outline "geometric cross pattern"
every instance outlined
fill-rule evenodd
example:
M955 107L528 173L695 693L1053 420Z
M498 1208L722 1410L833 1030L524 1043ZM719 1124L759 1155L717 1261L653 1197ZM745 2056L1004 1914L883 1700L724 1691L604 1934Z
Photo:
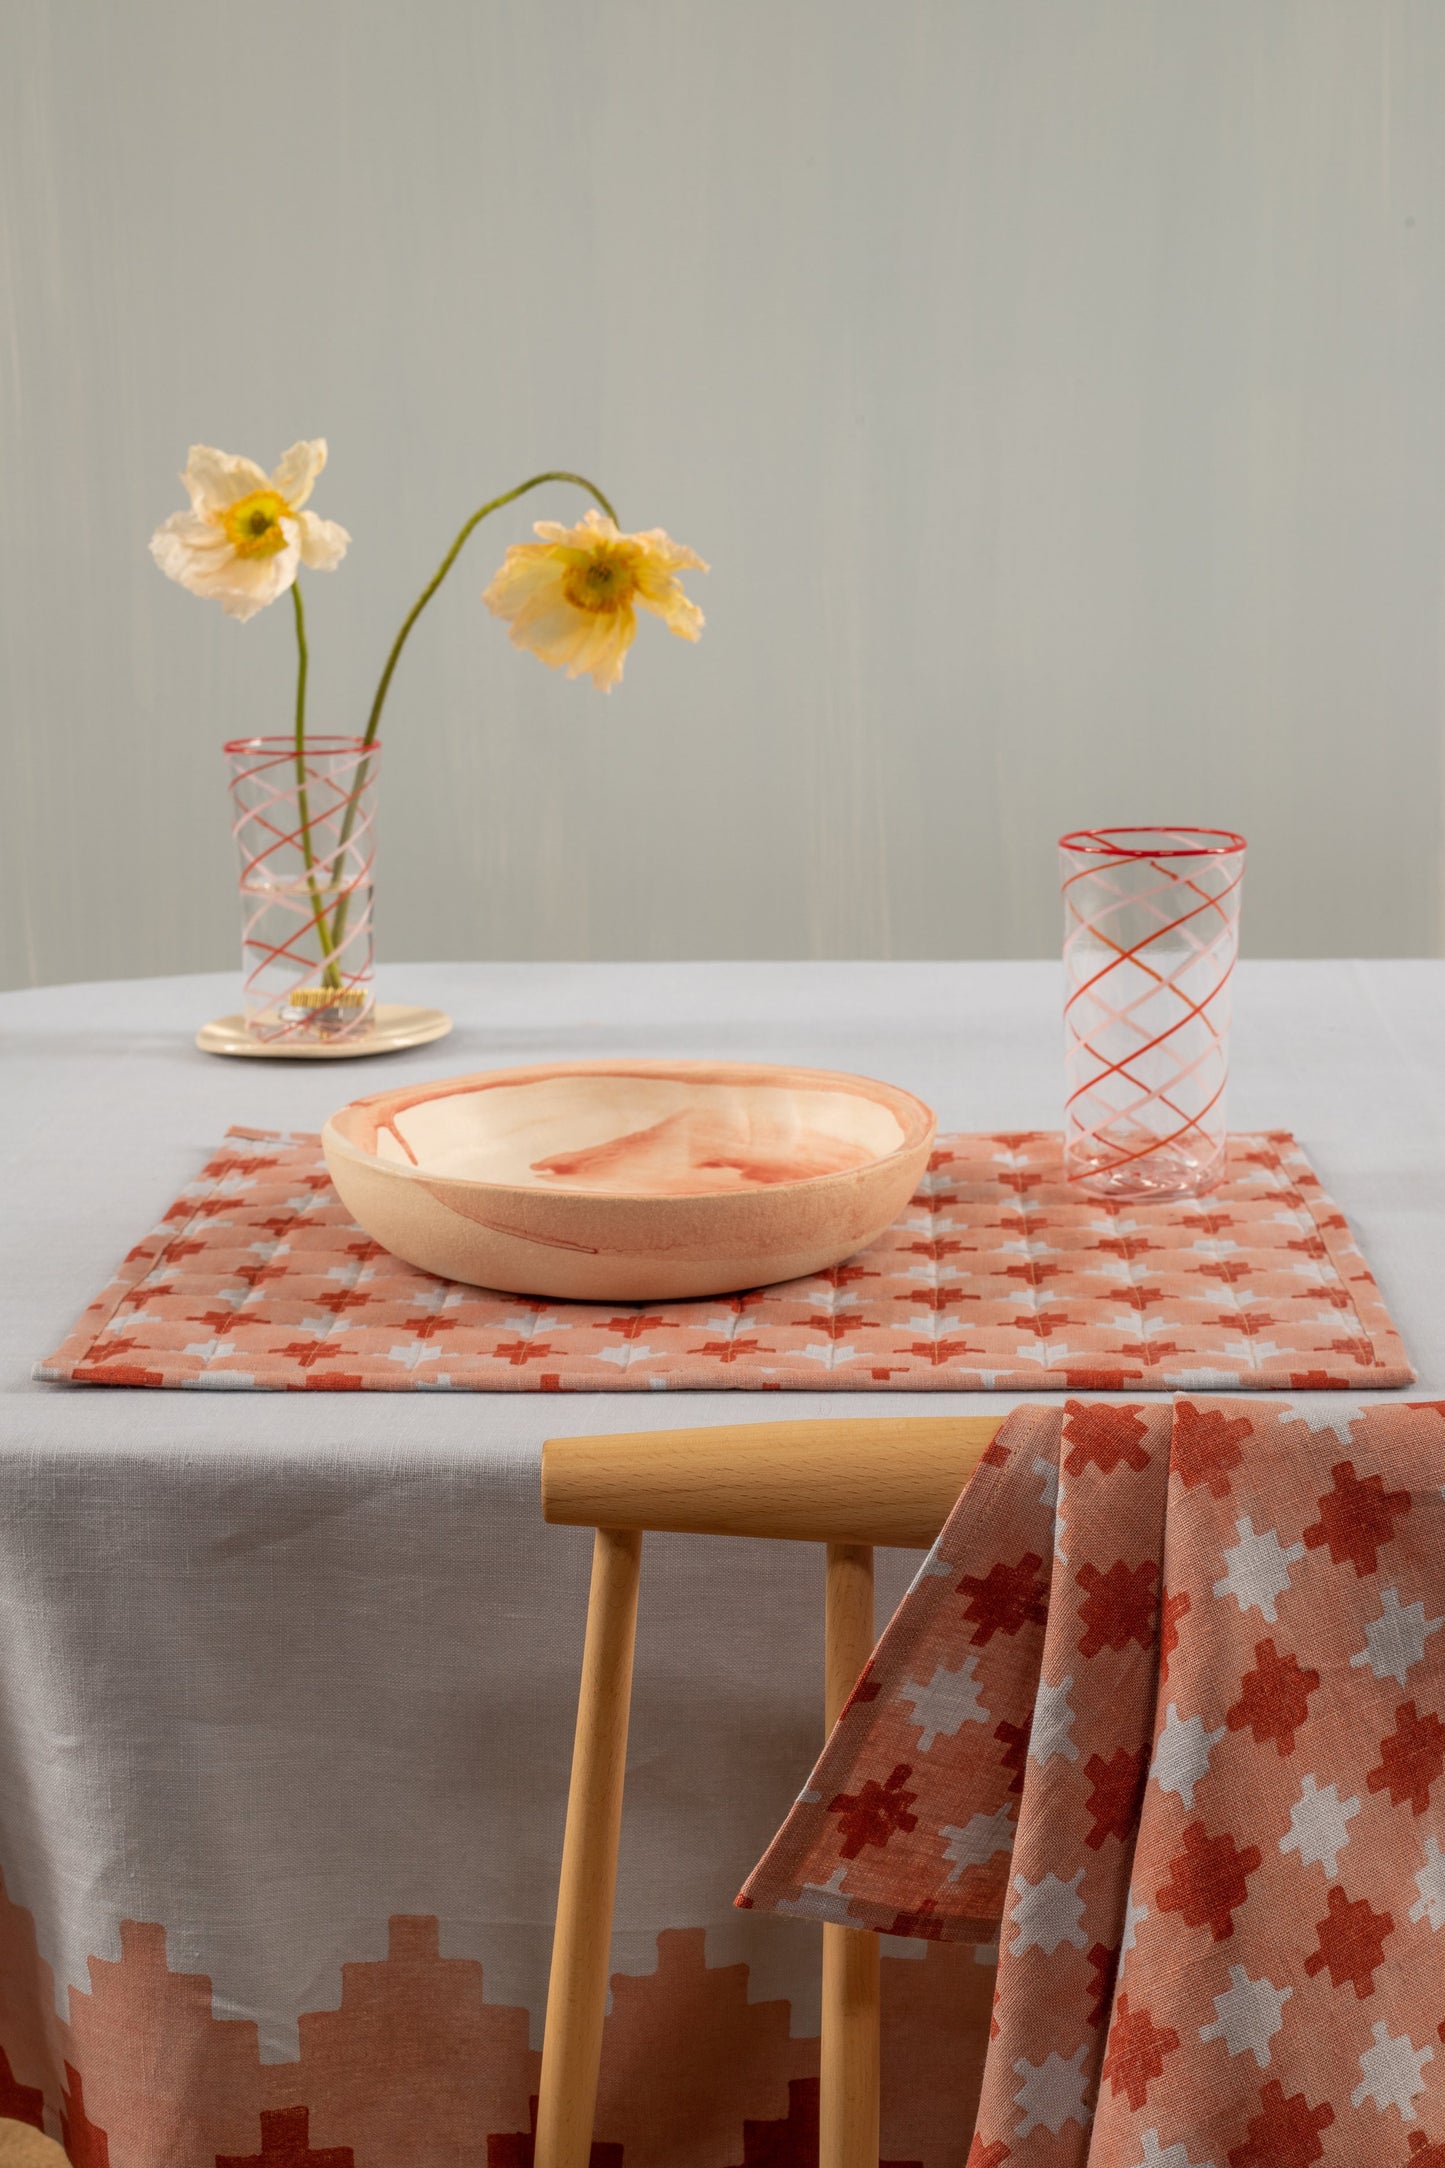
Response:
M756 1905L816 1890L811 1916L925 1937L998 1944L997 1992L970 2168L1079 2168L1084 2160L1147 2168L1445 2168L1445 1402L1352 1409L1342 1427L1298 1421L1287 1406L1214 1399L1158 1407L1127 1400L1017 1409L1006 1421L869 1664L868 1688L836 1730L810 1785L820 1802L899 1778L912 1827L851 1856L815 1805L796 1806L744 1893ZM920 1682L951 1677L969 1655L969 1721L923 1750L915 1712ZM1068 1564L1045 1566L1066 1513Z
M1270 2044L1283 2025L1283 2006L1292 1996L1293 1988L1278 1989L1266 1978L1251 1979L1243 1966L1233 1964L1229 1969L1230 1987L1214 1997L1215 2021L1199 2030L1200 2041L1223 2040L1231 2057L1249 2051L1260 2069L1266 2068L1271 2060Z
M37 1374L82 1383L255 1390L602 1391L712 1390L1173 1392L1232 1385L1260 1392L1407 1384L1412 1376L1396 1331L1348 1229L1292 1139L1281 1133L1231 1139L1225 1180L1209 1197L1129 1209L1084 1195L1063 1180L1060 1138L1044 1133L940 1136L919 1192L894 1225L855 1258L804 1279L694 1302L643 1304L552 1303L439 1280L391 1256L365 1237L334 1194L316 1138L235 1130ZM1315 1557L1365 1562L1398 1522L1391 1498L1341 1480L1321 1504ZM1226 1503L1249 1467L1251 1419L1202 1422L1179 1442L1181 1478ZM1069 1444L1069 1484L1114 1473L1143 1480L1138 1417L1111 1447L1081 1415ZM1371 1639L1378 1661L1408 1657L1413 1617ZM1062 1522L1051 1516L1043 1557L1056 1550ZM1419 1624L1430 1635L1439 1604Z
M1320 1789L1314 1776L1306 1773L1302 1779L1300 1796L1291 1809L1289 1833L1278 1842L1280 1852L1297 1852L1300 1866L1322 1865L1327 1879L1333 1881L1338 1875L1338 1857L1350 1840L1348 1825L1362 1810L1358 1796L1342 1801L1334 1783Z

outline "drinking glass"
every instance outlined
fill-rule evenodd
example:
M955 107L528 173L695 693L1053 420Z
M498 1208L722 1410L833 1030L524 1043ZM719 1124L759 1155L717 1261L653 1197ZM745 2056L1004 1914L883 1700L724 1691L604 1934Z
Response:
M1065 912L1066 1174L1089 1192L1125 1200L1199 1195L1216 1185L1224 1170L1231 977L1236 958L1246 839L1229 831L1182 826L1076 830L1059 839Z
M228 743L233 816L240 861L244 1005L248 1032L257 1039L294 1045L362 1038L371 1028L374 1007L372 909L375 791L381 745L341 736L307 736L299 748L291 737L256 737Z

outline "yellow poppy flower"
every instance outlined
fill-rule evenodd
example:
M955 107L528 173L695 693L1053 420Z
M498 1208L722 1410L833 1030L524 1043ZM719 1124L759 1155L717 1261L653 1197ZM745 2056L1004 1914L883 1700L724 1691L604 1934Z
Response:
M288 590L302 565L319 570L335 569L351 540L346 530L303 509L328 456L324 438L294 444L269 476L250 460L205 446L192 446L182 477L191 500L191 510L173 514L152 537L151 552L162 571L194 593L220 600L227 614L243 622Z
M708 570L702 558L658 529L623 535L610 518L593 508L571 529L556 522L535 523L540 543L509 546L503 564L482 598L494 614L509 622L512 643L535 652L551 668L564 668L571 679L588 672L599 690L608 691L622 676L626 651L635 636L637 606L658 615L675 635L696 641L704 622L702 610L688 598L675 574L682 569Z

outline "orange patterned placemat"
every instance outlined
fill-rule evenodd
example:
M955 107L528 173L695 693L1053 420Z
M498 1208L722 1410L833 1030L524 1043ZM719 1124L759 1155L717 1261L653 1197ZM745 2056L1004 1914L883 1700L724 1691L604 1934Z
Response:
M1414 1381L1401 1341L1348 1227L1288 1132L1231 1138L1226 1181L1206 1198L1173 1204L1115 1205L1084 1197L1064 1181L1057 1134L943 1135L909 1212L870 1249L830 1271L786 1284L692 1303L602 1306L540 1301L438 1280L391 1257L352 1223L330 1184L316 1136L236 1129L35 1376L74 1383L246 1390L1137 1390L1390 1388Z

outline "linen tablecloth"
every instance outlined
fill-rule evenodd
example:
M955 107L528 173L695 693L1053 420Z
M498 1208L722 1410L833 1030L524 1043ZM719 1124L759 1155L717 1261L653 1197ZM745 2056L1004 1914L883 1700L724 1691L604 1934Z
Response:
M1183 1399L1171 1405L1017 1409L1000 1431L872 1659L806 1788L740 1903L939 1940L1000 1942L997 1996L971 2168L1304 2168L1325 2158L1349 2168L1440 2159L1445 2138L1445 1403L1350 1411L1314 1423L1287 1405Z
M428 966L382 973L382 998L434 1001L458 1017L453 1039L380 1065L228 1064L192 1049L194 1027L237 1004L234 978L0 995L0 1116L10 1148L0 1241L0 1834L0 2035L18 2100L119 2168L285 2159L337 2153L361 2168L520 2168L540 2029L586 1592L587 1536L541 1523L536 1464L544 1436L775 1417L773 1396L259 1395L94 1391L33 1384L27 1375L234 1120L315 1130L338 1101L391 1081L596 1053L798 1060L894 1077L959 1129L1058 1126L1060 985L1055 965ZM816 2052L817 1946L806 1926L731 1909L736 1887L778 1823L820 1737L821 1562L812 1549L661 1538L647 1546L614 1965L614 2032L597 2133L634 2167L735 2168L804 2157ZM1445 965L1242 965L1236 1009L1235 1127L1292 1127L1356 1232L1421 1374L1416 1398L1445 1386L1440 1230L1445 1221ZM958 2043L986 2013L993 1977L969 1946L889 1942L884 2158L962 2168L972 2070ZM1001 1412L1010 1395L888 1399L890 1413ZM880 1558L883 1607L904 1591L916 1557ZM830 1395L797 1394L789 1415L862 1414ZM694 2037L718 2042L712 2076L690 2054Z

